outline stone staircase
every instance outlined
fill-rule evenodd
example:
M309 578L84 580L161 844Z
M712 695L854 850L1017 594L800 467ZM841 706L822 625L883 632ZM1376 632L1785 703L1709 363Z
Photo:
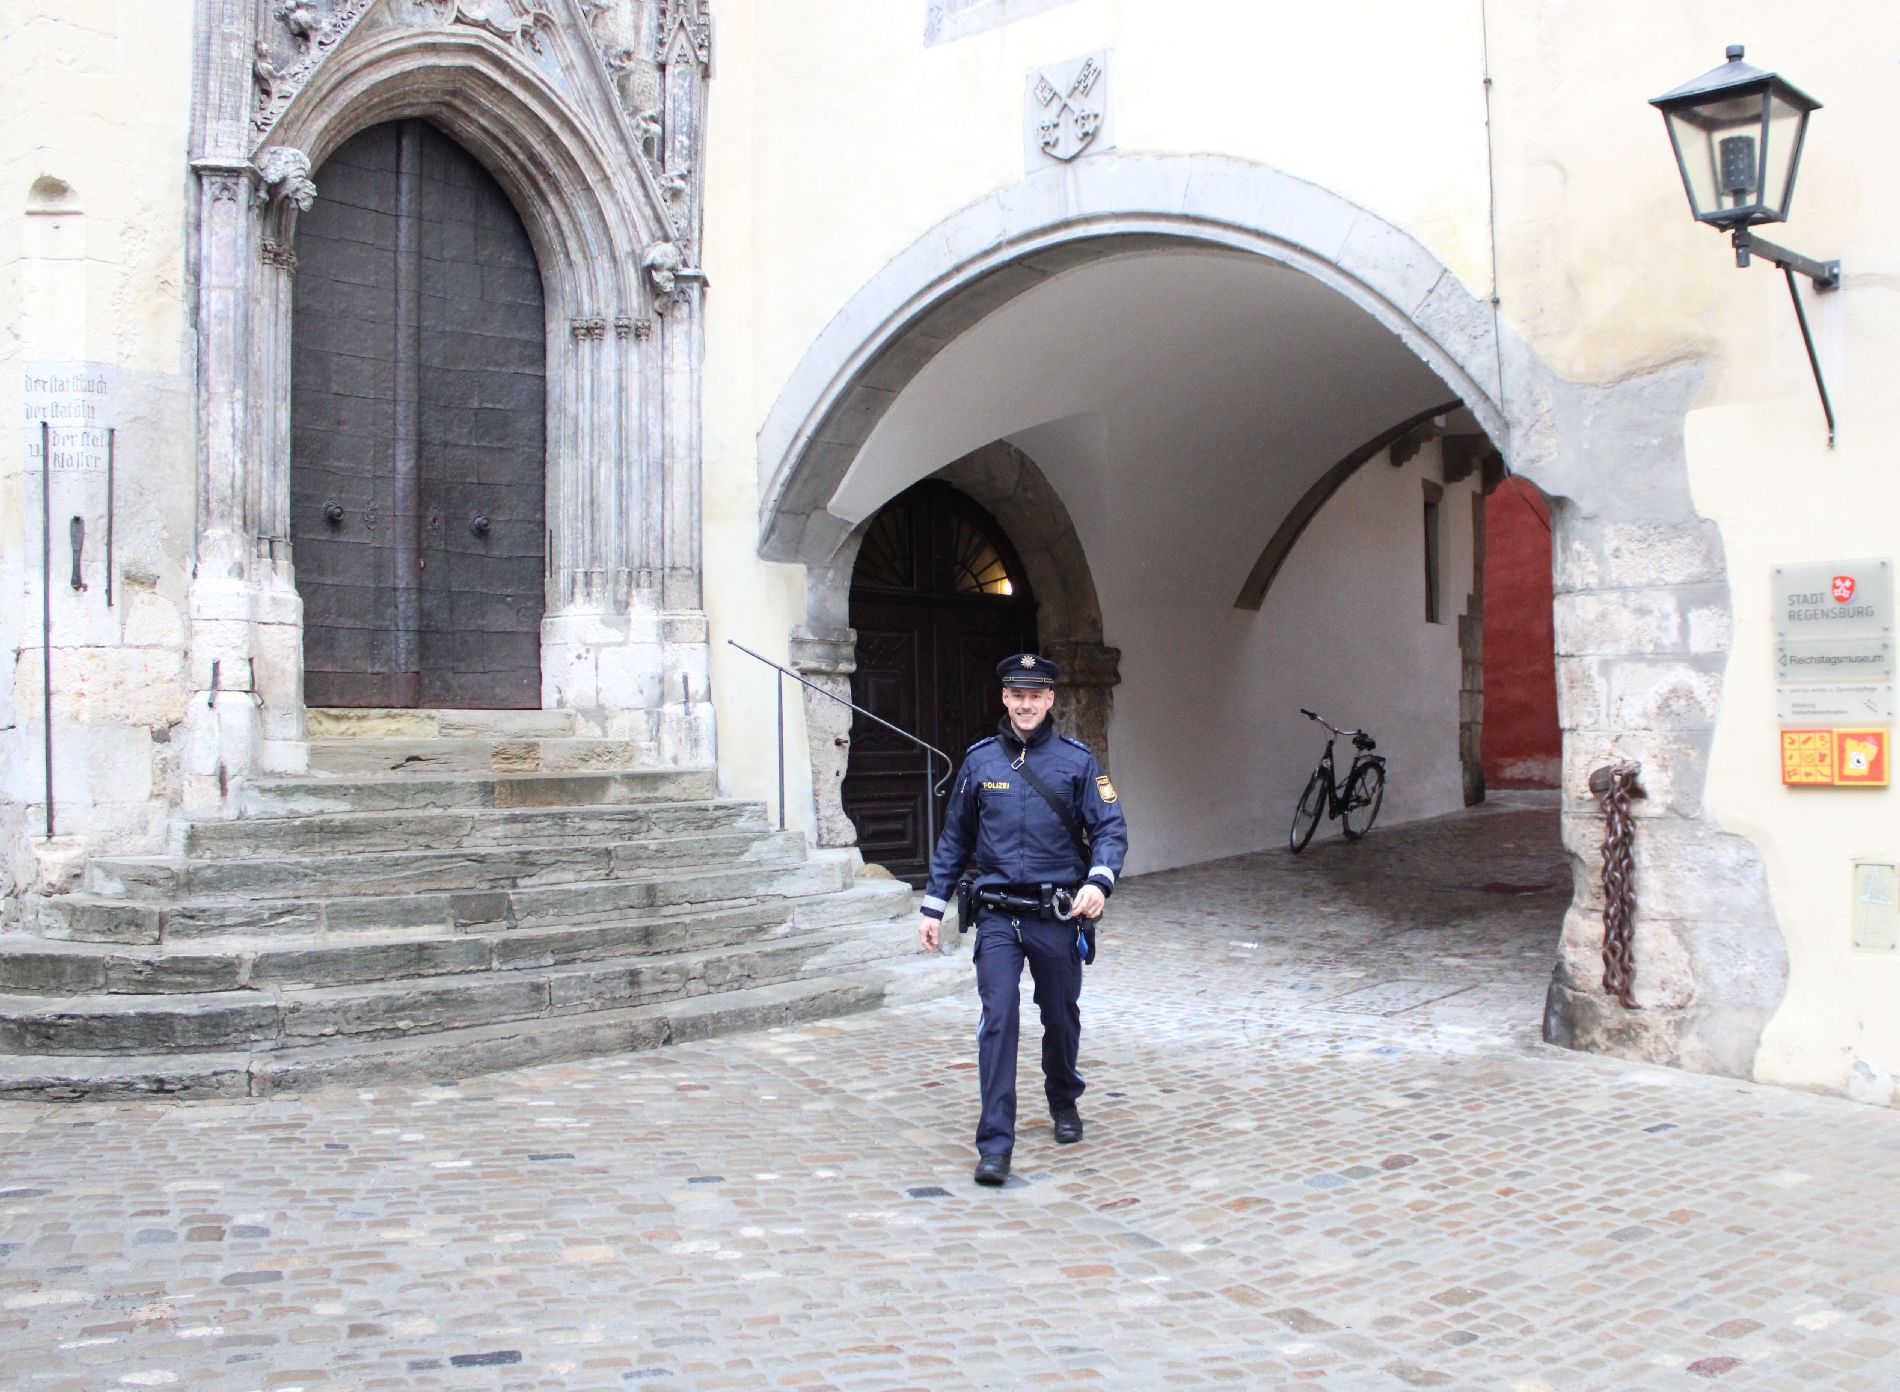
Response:
M801 834L773 831L762 805L718 798L712 769L630 769L626 745L579 736L554 712L312 712L309 776L255 780L242 791L239 820L181 825L170 855L93 857L78 890L25 905L24 930L0 935L0 1097L253 1096L325 1085L450 1078L528 1064L625 1051L931 996L958 987L968 965L915 953L913 896L901 881L855 881L850 853L808 851Z

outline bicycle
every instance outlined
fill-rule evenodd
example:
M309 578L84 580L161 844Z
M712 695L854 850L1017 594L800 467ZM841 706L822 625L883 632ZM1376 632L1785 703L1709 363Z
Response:
M1289 834L1290 851L1298 854L1310 842L1323 813L1341 820L1345 837L1355 841L1370 829L1380 809L1385 789L1385 757L1374 753L1376 742L1366 731L1339 729L1312 710L1301 708L1301 714L1325 727L1330 733L1320 763L1308 781L1296 807ZM1341 736L1351 737L1355 753L1342 789L1335 781L1334 742Z

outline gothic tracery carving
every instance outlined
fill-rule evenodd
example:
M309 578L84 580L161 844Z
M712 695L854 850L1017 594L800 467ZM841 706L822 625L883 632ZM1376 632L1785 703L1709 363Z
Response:
M278 0L273 10L273 17L285 27L301 48L307 50L314 36L320 31L321 25L315 4L310 0Z
M278 16L301 47L301 55L295 62L279 65L269 62L269 45L260 41L254 71L257 88L257 101L252 120L252 130L259 135L266 135L317 67L374 5L377 0L334 0L328 18L316 21L312 0L288 0L277 9ZM305 32L299 35L292 14L305 26ZM263 68L271 70L266 82Z
M260 258L263 264L294 274L297 268L298 259L293 248L275 239L266 237L262 240Z
M300 211L307 210L317 196L317 186L310 180L311 164L309 158L303 151L287 146L273 146L260 154L254 164L260 178L254 196L257 203L264 204L276 199L286 200Z
M537 0L438 0L447 10L446 23L469 25L483 30L503 41L540 52L542 47L539 29L542 24L553 20L552 14Z

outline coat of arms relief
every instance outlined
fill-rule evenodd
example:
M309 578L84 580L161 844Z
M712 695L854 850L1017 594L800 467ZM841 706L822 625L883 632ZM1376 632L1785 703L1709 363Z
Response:
M1040 68L1031 73L1026 98L1026 138L1032 165L1042 158L1068 162L1089 150L1110 148L1108 54L1096 53L1072 61Z

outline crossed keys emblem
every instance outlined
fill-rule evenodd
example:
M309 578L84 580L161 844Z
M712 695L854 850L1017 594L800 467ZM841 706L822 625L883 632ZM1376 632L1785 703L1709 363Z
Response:
M1103 77L1103 68L1093 56L1083 62L1065 92L1057 87L1045 72L1039 75L1032 92L1035 102L1048 114L1037 126L1040 148L1048 155L1064 161L1075 158L1093 140L1102 122L1101 102L1089 100Z

